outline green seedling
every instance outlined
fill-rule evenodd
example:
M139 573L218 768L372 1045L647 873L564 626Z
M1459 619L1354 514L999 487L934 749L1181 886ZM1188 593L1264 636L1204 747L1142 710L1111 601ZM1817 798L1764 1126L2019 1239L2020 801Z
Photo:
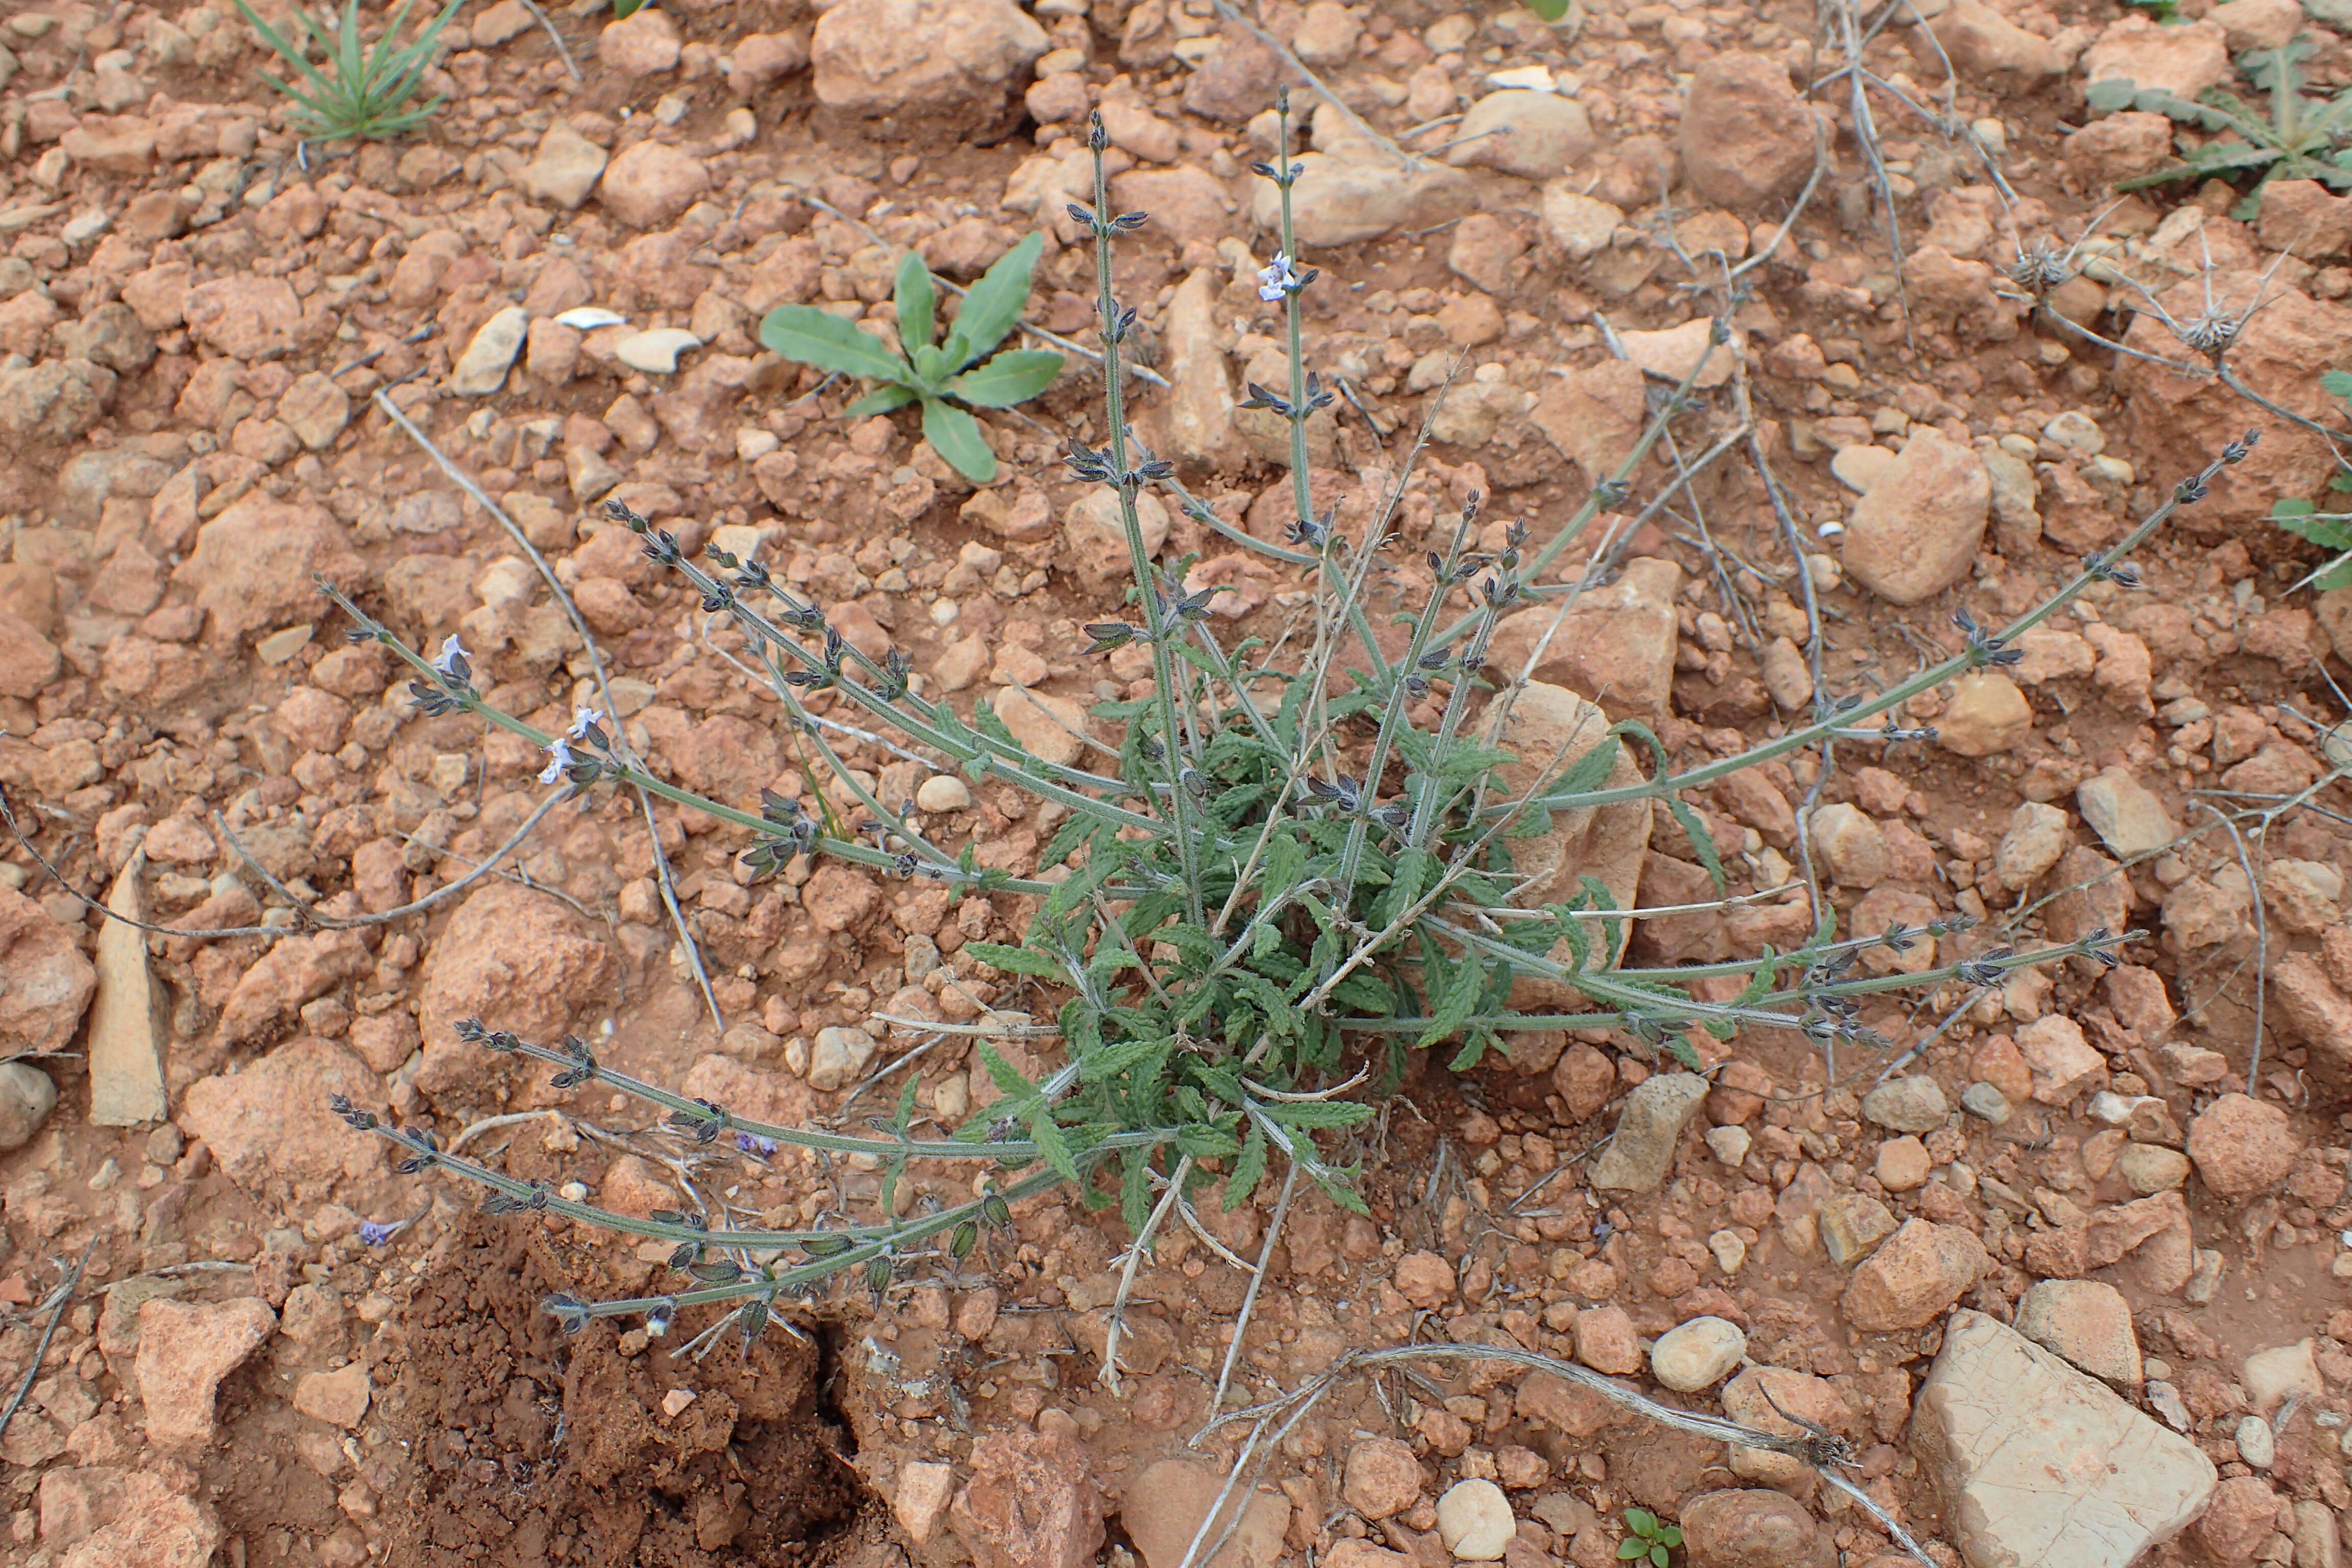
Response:
M297 103L290 116L305 138L327 141L352 139L385 140L420 126L446 99L438 95L421 104L411 103L434 57L439 35L458 12L461 0L452 0L410 45L396 45L415 0L404 0L372 51L362 48L357 0L345 0L340 25L331 32L300 9L294 14L325 57L330 70L324 72L242 0L236 0L238 9L274 50L307 79L313 90L306 91L264 71L262 79Z
M2304 98L2300 64L2315 51L2310 39L2299 36L2282 47L2247 52L2239 63L2255 87L2271 95L2267 114L2225 89L2208 89L2193 102L2158 89L2144 89L2119 78L2092 83L2085 91L2091 108L2103 111L2132 109L2157 113L2217 133L2213 138L2188 149L2178 163L2116 184L2116 191L2130 191L2169 183L2217 178L2237 184L2252 176L2253 184L2231 216L2248 222L2259 214L2263 186L2272 179L2311 179L2338 189L2352 188L2352 152L2344 145L2352 135L2352 89L2326 100Z
M1629 1507L1624 1515L1627 1527L1632 1533L1618 1544L1617 1556L1620 1561L1632 1562L1646 1558L1652 1568L1667 1568L1670 1550L1683 1545L1683 1533L1678 1526L1662 1521L1645 1510Z
M759 329L763 345L789 359L881 384L844 409L845 417L861 418L920 402L924 438L956 471L977 485L995 479L996 461L968 407L1008 408L1035 396L1050 385L1065 365L1061 353L1016 348L990 355L1015 326L1029 291L1031 274L1042 250L1042 236L1032 234L992 265L969 292L942 342L933 342L938 292L921 258L908 251L897 267L895 299L900 351L831 312L810 306L782 305L767 313Z
M2334 559L2307 574L2296 586L2310 585L2323 592L2352 585L2352 511L2322 511L2315 502L2299 498L2284 498L2275 502L2269 520L2290 532L2336 553ZM2332 369L2320 376L2321 389L2352 413L2352 373ZM2327 488L2336 493L2352 493L2352 468L2339 465Z

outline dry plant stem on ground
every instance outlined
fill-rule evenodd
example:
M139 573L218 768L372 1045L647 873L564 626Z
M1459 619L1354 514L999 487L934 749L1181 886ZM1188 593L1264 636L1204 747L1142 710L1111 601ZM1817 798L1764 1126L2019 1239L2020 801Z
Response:
M1210 634L1208 599L1145 549L1137 501L1145 489L1174 488L1171 468L1136 444L1125 420L1121 352L1134 318L1111 288L1111 246L1147 216L1110 213L1096 125L1097 205L1072 210L1095 241L1105 436L1101 450L1071 443L1071 471L1112 492L1129 555L1134 619L1088 626L1095 653L1139 643L1151 654L1152 693L1097 712L1126 726L1108 773L1049 763L1029 752L985 704L967 717L919 693L903 655L869 656L776 584L764 565L712 550L699 565L668 534L619 506L606 509L735 629L803 751L867 816L856 824L771 794L751 811L655 777L593 709L551 735L488 705L456 640L428 659L327 584L360 639L387 646L416 673L409 691L427 713L466 711L546 750L562 797L620 784L750 832L747 865L762 877L805 853L942 884L954 898L1009 892L1038 900L1024 942L968 946L995 969L1054 988L1066 1064L1034 1080L1014 1070L977 1025L976 1051L1002 1102L948 1139L915 1136L913 1078L877 1137L762 1123L615 1071L580 1041L526 1042L488 1022L466 1025L466 1039L555 1066L559 1089L595 1082L661 1108L666 1133L700 1148L870 1154L886 1167L880 1218L793 1230L747 1229L677 1213L640 1220L567 1199L347 1106L352 1124L403 1144L409 1169L439 1168L485 1189L490 1212L543 1213L675 1245L688 1289L622 1301L551 1300L566 1329L622 1315L666 1327L682 1308L719 1305L748 1337L793 1297L856 1268L877 1290L922 1252L952 1265L1020 1199L1115 1176L1131 1237L1123 1281L1171 1213L1198 1228L1193 1195L1221 1176L1228 1205L1245 1200L1279 1156L1287 1195L1302 1176L1359 1210L1351 1168L1333 1163L1317 1136L1361 1123L1371 1108L1345 1095L1415 1049L1460 1039L1465 1067L1510 1028L1617 1026L1696 1066L1685 1030L1792 1030L1823 1048L1887 1046L1857 1025L1861 997L1958 984L1973 998L2020 967L2074 956L2114 963L2114 932L2021 954L2001 947L1917 974L1854 975L1858 954L1923 933L1902 929L1832 941L1826 922L1795 952L1670 969L1620 968L1626 911L1593 890L1548 909L1515 909L1509 846L1559 812L1647 798L1665 805L1711 864L1714 847L1680 793L1801 749L1915 739L1920 732L1864 724L1961 672L2001 661L2003 646L2099 581L2252 443L2236 443L2064 587L1995 635L1964 617L1965 647L1877 694L1838 704L1822 690L1812 720L1739 754L1677 772L1656 737L1631 721L1567 742L1528 791L1500 791L1492 772L1508 754L1469 734L1477 698L1507 702L1519 683L1487 667L1485 648L1501 613L1519 601L1572 601L1584 582L1545 587L1545 571L1601 510L1623 505L1633 473L1692 402L1705 359L1664 399L1614 476L1539 546L1515 525L1500 553L1474 552L1470 512L1426 558L1432 581L1400 658L1385 658L1366 614L1367 584L1402 495L1401 479L1360 541L1313 514L1306 486L1306 422L1332 397L1308 365L1299 298L1318 279L1296 256L1286 103L1277 119L1282 250L1258 279L1265 299L1283 304L1291 353L1286 392L1250 391L1290 425L1295 510L1287 558L1312 572L1315 637L1293 668ZM1068 815L1033 877L1016 878L939 844L865 786L824 736L842 721L809 706L817 696L855 708L886 745L1058 805ZM889 1197L914 1163L999 1166L1009 1184L953 1205L898 1217ZM1504 1000L1525 974L1568 983L1596 1010L1527 1015ZM520 531L390 403L378 405L512 532ZM1648 750L1651 777L1604 786L1621 740ZM1695 999L1690 985L1730 976L1748 983L1732 1003ZM1279 1205L1244 1305L1239 1347L1285 1208ZM1746 418L1697 465L1755 443ZM1115 1309L1104 1376L1116 1379L1121 1312ZM1676 458L1667 498L1688 487L1696 466ZM1444 688L1433 728L1410 715Z
M498 522L542 579L586 651L604 713L615 712L604 658L593 632L549 563L512 518L468 475L442 453L382 388L372 397L376 406ZM640 786L636 795L651 837L656 887L715 1026L722 1033L726 1027L698 943L677 898L674 877L654 818L651 796ZM615 741L615 749L624 759L633 761L625 734Z
M1648 1420L1710 1440L1787 1455L1808 1466L1822 1479L1863 1506L1904 1550L1928 1568L1938 1565L1877 1500L1841 1473L1858 1459L1850 1441L1780 1408L1767 1389L1764 1395L1780 1415L1801 1429L1798 1436L1780 1435L1657 1402L1582 1365L1508 1346L1418 1344L1349 1352L1309 1382L1257 1405L1215 1415L1192 1439L1195 1445L1227 1426L1247 1421L1252 1427L1178 1567L1189 1568L1214 1558L1240 1525L1238 1510L1229 1519L1224 1511L1234 1494L1254 1489L1284 1438L1327 1395L1350 1376L1430 1361L1501 1362L1575 1384ZM1225 1523L1213 1537L1210 1528L1222 1518Z

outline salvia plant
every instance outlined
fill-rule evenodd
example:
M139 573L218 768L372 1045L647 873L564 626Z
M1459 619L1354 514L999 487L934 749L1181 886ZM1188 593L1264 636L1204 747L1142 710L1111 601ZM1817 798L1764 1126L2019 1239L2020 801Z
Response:
M992 484L998 471L995 458L968 407L1006 409L1042 394L1062 371L1064 356L1051 351L1014 349L994 352L1017 324L1029 294L1032 273L1042 250L1042 235L1031 234L992 265L967 294L942 342L933 342L938 299L933 279L922 258L911 250L901 257L895 274L894 301L899 346L895 352L884 340L823 309L799 305L778 306L763 317L759 332L763 345L788 359L881 384L842 411L846 419L884 414L919 401L924 438L958 472L975 484Z
M398 1144L404 1170L439 1170L482 1188L488 1212L552 1215L671 1245L672 1288L655 1297L546 1303L568 1331L618 1318L660 1334L690 1309L715 1308L697 1341L707 1348L732 1326L747 1345L798 1296L841 1277L879 1291L908 1268L955 1269L1024 1199L1059 1188L1119 1211L1141 1247L1175 1203L1220 1180L1227 1207L1246 1202L1271 1169L1306 1177L1351 1211L1367 1209L1337 1134L1365 1120L1412 1051L1449 1045L1451 1066L1466 1070L1514 1029L1617 1029L1626 1046L1701 1067L1697 1038L1772 1029L1885 1064L1861 1010L1898 991L1973 1003L2022 965L2072 957L2111 965L2123 937L2105 931L2029 952L1991 945L1921 973L1870 973L1864 955L1965 931L1967 917L1837 938L1832 910L1799 949L1696 966L1643 968L1623 963L1629 916L1597 882L1550 907L1517 908L1512 852L1559 814L1649 800L1675 815L1719 879L1717 849L1683 793L1795 752L1927 740L1889 718L1912 696L2014 657L2013 639L2098 582L2128 580L2120 559L2247 449L2239 442L2049 600L1998 631L1959 616L1960 651L1874 695L1821 701L1811 720L1739 754L1679 769L1650 730L1629 720L1540 764L1534 787L1506 788L1495 712L1525 677L1488 660L1496 620L1513 606L1571 603L1575 587L1544 581L1554 560L1608 505L1623 503L1638 464L1687 400L1703 363L1658 412L1616 472L1547 541L1515 524L1480 536L1472 507L1432 533L1422 595L1385 645L1367 609L1376 555L1395 540L1402 478L1357 538L1309 505L1306 422L1332 399L1301 353L1301 299L1319 275L1297 263L1286 97L1275 163L1255 169L1281 193L1280 251L1257 277L1262 299L1282 309L1290 353L1285 387L1250 386L1249 401L1288 422L1296 506L1287 545L1260 544L1213 513L1129 430L1120 375L1136 314L1112 292L1112 245L1147 219L1108 208L1097 121L1095 202L1071 210L1095 247L1102 377L1102 445L1068 444L1068 470L1114 500L1133 569L1124 616L1091 625L1071 658L1129 647L1149 653L1150 693L1092 710L1121 735L1100 767L1055 764L1025 750L984 700L964 714L919 692L900 653L872 658L833 629L824 605L793 596L762 563L709 549L691 558L674 536L614 503L606 510L744 637L805 756L866 815L853 825L773 794L746 804L703 797L639 768L591 710L552 735L488 704L456 640L427 659L329 585L362 640L382 642L415 670L410 694L425 713L463 711L547 749L546 783L585 795L625 784L707 815L751 837L744 861L760 877L815 856L942 886L954 897L1025 895L1034 911L1020 944L969 942L966 952L1030 986L1061 1043L1061 1065L1024 1075L982 1035L972 1047L1001 1098L946 1135L924 1135L911 1072L892 1114L856 1132L762 1122L619 1071L582 1040L529 1041L480 1019L459 1029L474 1047L546 1064L557 1087L635 1096L683 1152L869 1156L882 1172L876 1216L794 1229L745 1228L727 1211L631 1216L566 1198L338 1100L351 1125ZM1033 878L980 866L871 791L828 739L847 727L809 708L814 693L950 770L1066 813ZM1159 489L1202 525L1300 571L1313 585L1312 632L1289 651L1216 636L1190 558L1164 566L1147 552L1137 501ZM914 1164L966 1168L969 1200L929 1207L895 1201ZM1523 976L1569 987L1582 1011L1517 1012L1508 998ZM1651 763L1650 776L1606 783L1626 749Z
M290 117L305 137L321 140L386 139L420 126L446 100L437 95L420 104L411 103L435 55L439 35L460 9L461 0L454 0L407 46L398 42L415 0L404 0L372 51L362 47L357 0L346 0L339 26L331 32L298 7L296 16L326 58L326 71L241 0L237 7L272 49L310 84L307 91L264 71L261 79L296 102Z

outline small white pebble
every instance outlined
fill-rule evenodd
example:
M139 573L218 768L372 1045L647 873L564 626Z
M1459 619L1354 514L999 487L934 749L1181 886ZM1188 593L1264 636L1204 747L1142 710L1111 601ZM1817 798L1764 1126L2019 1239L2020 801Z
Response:
M2241 1458L2252 1468L2268 1470L2275 1458L2275 1438L2269 1423L2258 1415L2248 1415L2241 1419L2235 1429L2234 1439Z
M1504 1490L1492 1480L1475 1479L1460 1481L1445 1492L1437 1504L1439 1535L1447 1551L1458 1561L1490 1562L1502 1560L1507 1544L1516 1537L1517 1521Z
M1692 1393L1710 1386L1738 1367L1746 1352L1746 1335L1738 1326L1720 1317L1701 1316L1682 1323L1659 1337L1652 1346L1650 1358L1653 1374L1662 1385L1678 1392Z
M625 366L647 374L667 374L676 373L679 353L702 346L700 338L680 328L656 328L631 334L614 345L614 355Z
M963 780L952 773L940 773L924 780L917 792L916 802L919 809L927 813L944 813L966 809L971 805L971 795Z

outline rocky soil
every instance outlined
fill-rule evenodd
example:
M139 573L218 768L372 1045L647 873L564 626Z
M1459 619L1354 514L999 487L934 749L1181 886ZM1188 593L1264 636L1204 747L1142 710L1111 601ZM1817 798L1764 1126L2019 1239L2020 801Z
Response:
M1514 1346L1793 1435L1800 1415L1855 1447L1853 1478L1940 1565L2338 1567L2352 1449L2352 595L2292 588L2316 558L2262 519L2280 496L2322 496L2327 441L2218 386L2071 337L2016 298L2001 269L2039 241L2074 242L2111 182L2159 165L2172 128L2137 112L2095 118L2087 81L2247 90L2231 57L2305 29L2321 89L2352 79L2343 0L2183 0L2178 26L2098 0L1923 0L1869 37L1895 250L1832 17L1796 5L1589 1L1580 30L1509 8L1266 0L1255 13L1291 64L1207 0L669 0L619 24L597 4L467 5L427 79L449 100L423 134L388 145L305 145L256 76L272 65L232 5L20 2L0 18L0 1383L30 1393L0 1439L10 1561L29 1568L809 1563L1180 1567L1244 1433L1192 1443L1263 1251L1235 1391L1296 1387L1349 1348L1416 1340ZM676 1204L677 1144L636 1106L567 1094L457 1039L469 1015L765 1118L864 1127L904 1078L870 1079L932 1023L1012 1026L1055 1001L963 952L1018 936L1022 900L967 900L835 864L749 884L734 831L624 797L541 822L499 857L544 797L542 757L461 717L421 718L379 650L343 646L322 574L413 643L457 635L492 701L550 730L596 696L590 656L482 496L553 566L609 671L629 742L667 777L747 805L824 790L731 635L600 518L607 498L677 531L757 553L877 656L898 647L928 689L1079 756L1092 702L1149 690L1149 658L1085 665L1079 623L1116 611L1126 551L1054 457L1100 414L1075 371L1035 405L987 421L998 484L975 490L919 441L910 417L837 417L852 392L761 351L759 315L782 301L893 330L898 252L966 280L1030 230L1048 234L1034 321L1083 334L1093 263L1064 209L1092 174L1077 139L1098 108L1117 204L1151 221L1116 279L1140 313L1139 432L1231 522L1277 538L1286 446L1244 383L1276 381L1281 340L1253 276L1273 249L1270 150L1278 86L1297 82L1312 363L1347 395L1310 428L1311 490L1360 531L1433 409L1382 614L1420 603L1420 537L1474 492L1540 539L1565 522L1695 360L1706 289L1747 257L1729 352L1675 436L1685 461L1752 413L1804 547L1793 556L1741 447L1651 521L1546 640L1547 609L1505 623L1495 661L1638 719L1687 763L1732 753L1806 717L1809 573L1833 694L1878 690L2036 603L2227 442L2262 444L2137 557L2147 586L2104 585L2021 640L2016 662L1907 705L1940 738L1783 761L1696 800L1729 854L1722 907L1686 837L1601 835L1652 964L1786 950L1811 931L1802 837L1843 931L1966 913L1985 923L1868 963L1916 971L1996 943L2142 932L2114 971L2021 973L1996 995L1890 994L1864 1020L1919 1055L1839 1062L1759 1032L1707 1043L1704 1078L1651 1061L1638 1042L1528 1034L1455 1079L1420 1061L1350 1148L1372 1219L1296 1199L1267 1248L1277 1182L1225 1213L1210 1202L1138 1271L1116 1392L1099 1379L1122 1240L1115 1215L1038 1201L961 1269L911 1264L879 1310L846 1283L745 1359L595 1330L565 1342L535 1309L549 1290L629 1293L667 1249L468 1215L472 1194L403 1174L329 1094L436 1130L518 1173L637 1212ZM1888 1534L1799 1463L1645 1423L1576 1384L1490 1362L1345 1381L1236 1493L1231 1567L1612 1563L1634 1505L1680 1522L1690 1568L1892 1568ZM2273 184L2254 222L2189 186L2125 200L2051 299L2063 318L2156 355L2179 353L2149 298L2244 310L2231 363L2263 396L2341 425L2320 372L2352 367L2352 200ZM886 746L835 737L942 842L1036 870L1054 815ZM788 1152L702 1168L737 1211L772 1224L872 1211L879 1174ZM1222 630L1279 637L1307 584L1181 516L1152 515L1155 549L1202 556ZM993 1100L958 1033L896 1071L915 1074L926 1124L952 1127ZM917 1169L903 1202L968 1195L971 1173ZM479 487L464 488L386 412L387 402Z

